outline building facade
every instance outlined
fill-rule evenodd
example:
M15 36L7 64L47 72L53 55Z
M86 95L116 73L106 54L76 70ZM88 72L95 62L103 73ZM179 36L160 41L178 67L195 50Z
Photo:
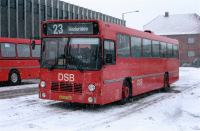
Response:
M150 30L156 34L165 36L176 39L179 41L180 59L180 64L183 66L200 66L200 16L194 13L195 14L185 14L169 15L169 13L165 11L165 15L161 15L157 17L150 22L148 24L144 25L144 30Z
M169 37L179 40L180 50L179 55L180 53L180 64L183 66L200 66L200 34L192 34L188 35L170 35L166 36Z
M125 21L108 15L85 8L81 7L68 3L58 0L0 0L0 37L24 38L39 38L40 36L40 31L41 21L56 19L97 19L105 21L105 22L114 23L125 26Z

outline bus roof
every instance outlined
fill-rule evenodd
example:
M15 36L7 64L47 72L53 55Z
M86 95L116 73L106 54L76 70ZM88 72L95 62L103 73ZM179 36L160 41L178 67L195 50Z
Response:
M126 34L132 36L139 37L152 40L164 42L169 43L178 44L178 40L163 36L157 35L153 33L146 32L137 30L136 29L132 29L127 27L116 25L118 24L113 24L102 22L103 28L104 28L103 31L105 31L101 33L104 33L102 34L109 37L113 37L112 33L106 33L108 32L119 33Z

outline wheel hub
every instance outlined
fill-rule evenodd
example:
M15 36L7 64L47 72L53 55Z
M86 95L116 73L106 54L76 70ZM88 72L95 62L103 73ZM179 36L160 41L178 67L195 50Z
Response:
M123 98L128 98L129 96L129 89L126 85L124 88L123 86Z
M15 83L18 81L18 75L15 73L14 72L11 76L11 80L14 84Z

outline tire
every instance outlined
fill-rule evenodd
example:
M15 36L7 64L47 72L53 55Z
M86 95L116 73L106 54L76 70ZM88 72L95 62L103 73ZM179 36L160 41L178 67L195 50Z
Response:
M119 103L122 105L128 102L130 98L132 93L131 92L131 85L127 80L123 82L122 89L122 98Z
M21 83L21 79L19 74L18 71L14 70L12 70L9 74L9 84L12 85L17 85Z
M165 92L169 92L171 90L169 82L169 75L170 74L166 73L164 75L164 80L163 91Z

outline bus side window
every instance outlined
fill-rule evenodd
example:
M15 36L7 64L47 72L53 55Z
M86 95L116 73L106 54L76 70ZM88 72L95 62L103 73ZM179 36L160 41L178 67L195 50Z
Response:
M118 57L129 57L130 55L130 39L129 35L119 34L117 36L117 42L118 46L117 44L118 51L117 49Z
M174 58L178 58L179 57L178 46L179 45L173 45L173 56Z
M152 57L160 57L160 45L159 41L152 41Z
M173 54L171 53L173 53L173 49L172 44L167 43L167 56L168 58L172 58Z
M151 44L151 40L147 39L143 39L143 57L152 57Z
M137 37L131 37L131 56L138 58L141 57L142 53L142 39Z
M104 43L104 63L107 64L115 64L116 62L116 58L115 55L116 57L115 53L116 53L115 49L115 45L113 41L109 40L105 40Z
M165 58L166 56L167 51L166 50L166 43L162 42L160 42L161 46L160 47L160 53L162 58Z
M20 57L26 58L30 57L30 46L27 44L18 44L17 46L17 50L18 54L17 52L19 58Z
M32 57L38 57L39 59L40 55L41 47L40 45L35 45L35 49L32 49Z
M4 57L10 57L8 58L12 57L16 57L16 53L15 44L7 43L1 43L1 56Z

